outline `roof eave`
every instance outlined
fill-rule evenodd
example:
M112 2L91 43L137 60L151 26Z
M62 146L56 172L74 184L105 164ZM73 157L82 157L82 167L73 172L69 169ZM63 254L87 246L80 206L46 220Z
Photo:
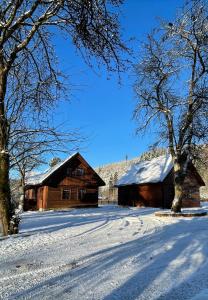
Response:
M43 183L38 183L36 184L27 184L25 185L25 189L28 189L36 187L40 187L42 184Z
M164 182L162 181L156 181L154 182L148 182L134 183L128 183L122 184L114 185L114 187L126 186L139 185L155 184L158 184Z

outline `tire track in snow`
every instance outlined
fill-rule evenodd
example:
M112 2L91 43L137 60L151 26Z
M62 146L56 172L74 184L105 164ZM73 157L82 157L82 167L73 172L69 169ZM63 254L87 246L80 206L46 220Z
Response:
M107 226L109 226L109 221L110 221L108 217L106 217L106 218L102 224L95 226L94 227L83 232L76 235L70 237L73 238L80 237L84 235L91 234L93 233L101 230Z
M167 224L168 223L164 221L159 218L156 218L155 215L149 214L151 215L143 215L145 216L139 214L140 213L138 209L138 214L137 214L133 213L126 217L127 221L128 221L130 226L133 227L133 232L132 236L143 235L148 234L152 234L159 231L163 228L163 226ZM137 224L137 227L135 227L135 224Z
M138 219L137 216L132 215L132 213L130 213L129 216L116 214L108 217L107 216L105 220L101 225L95 226L95 227L77 235L71 237L76 237L88 234L93 234L101 231L102 232L108 230L108 232L112 227L113 231L117 231L117 229L121 230L125 229L132 224L131 220L128 220L128 218L132 218L133 217Z

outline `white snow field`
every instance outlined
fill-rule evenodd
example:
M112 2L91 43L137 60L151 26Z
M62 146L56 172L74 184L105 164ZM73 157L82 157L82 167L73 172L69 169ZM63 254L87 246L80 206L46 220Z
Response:
M80 300L84 299L97 300L101 299L105 300L162 299L191 299L199 294L204 295L208 285L208 216L192 218L161 218L153 216L156 209L148 208L124 208L113 206L105 206L97 208L75 209L64 211L30 212L22 214L21 233L15 237L0 240L0 299L65 299ZM205 208L208 212L208 207L206 203Z

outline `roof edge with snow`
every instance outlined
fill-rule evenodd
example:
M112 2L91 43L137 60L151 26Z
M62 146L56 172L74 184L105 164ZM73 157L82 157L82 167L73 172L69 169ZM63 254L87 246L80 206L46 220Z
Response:
M104 186L105 184L105 183L102 179L96 172L88 163L82 156L79 152L77 152L71 155L61 162L57 164L53 167L43 173L38 174L31 176L29 176L26 180L26 187L29 186L31 186L42 185L44 182L46 180L53 174L67 163L76 156L80 156L81 158L90 169L95 173L97 177L100 182L100 186Z
M173 167L172 159L170 155L166 154L153 159L149 161L144 161L137 163L133 164L127 172L119 179L115 185L117 187L122 186L139 184L152 183L156 183L163 182L172 169Z
M39 185L41 184L50 176L56 171L60 168L66 163L80 153L78 152L76 152L71 155L64 160L57 164L53 167L49 169L42 173L37 174L29 177L26 179L26 186L35 185Z

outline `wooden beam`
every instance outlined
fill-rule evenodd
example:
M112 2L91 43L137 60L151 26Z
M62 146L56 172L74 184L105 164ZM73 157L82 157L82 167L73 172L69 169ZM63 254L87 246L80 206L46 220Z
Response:
M43 193L43 207L41 208L46 209L47 209L48 197L48 186L44 186Z

